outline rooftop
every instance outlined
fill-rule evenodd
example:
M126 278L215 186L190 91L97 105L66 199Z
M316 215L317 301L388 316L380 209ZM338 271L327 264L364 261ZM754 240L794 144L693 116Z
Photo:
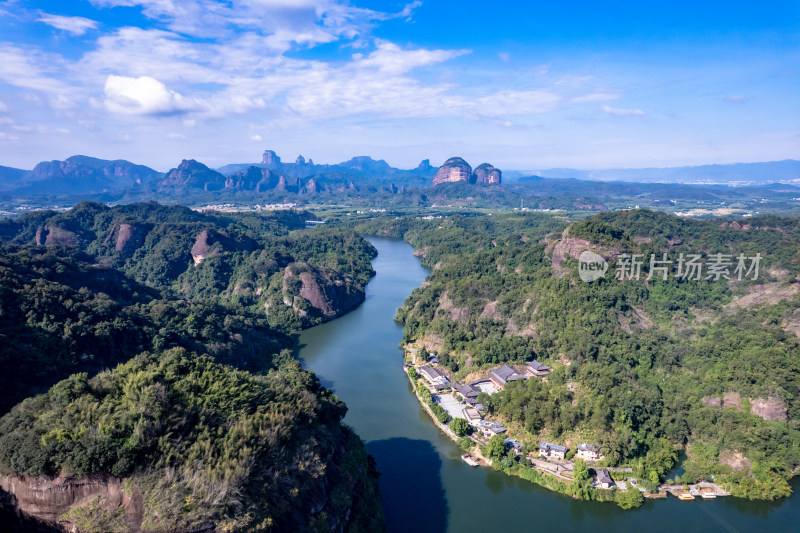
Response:
M549 443L545 442L542 442L539 447L540 450L550 450L567 453L568 448L564 446Z
M527 366L533 369L534 370L541 372L550 370L551 369L537 360L535 359L527 363Z
M597 473L597 481L600 483L610 483L608 484L614 483L614 482L607 471L605 470L598 470Z
M502 385L510 381L514 381L522 378L523 376L515 369L505 364L500 367L489 372L489 376L494 378Z

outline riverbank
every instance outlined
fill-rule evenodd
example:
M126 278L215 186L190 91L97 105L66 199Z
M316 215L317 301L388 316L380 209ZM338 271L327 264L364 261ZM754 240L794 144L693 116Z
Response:
M439 431L453 441L463 450L478 458L478 466L490 467L507 475L521 478L558 493L580 500L613 501L624 509L639 507L645 499L665 499L671 494L683 501L700 497L704 499L711 499L731 494L712 482L705 482L679 487L662 485L654 492L649 492L639 485L638 479L630 477L617 481L612 481L608 487L600 487L600 480L576 482L573 475L575 463L567 461L555 463L517 452L515 463L495 465L495 461L484 456L481 449L488 444L487 438L482 438L474 432L460 437L454 433L447 423L442 421L441 413L446 413L450 416L448 422L454 419L450 414L452 407L446 411L439 406L440 415L433 411L442 399L435 394L447 390L428 387L424 382L411 375L411 369L415 374L420 366L412 356L409 364L408 347L403 347L404 361L403 370L411 386L417 400ZM631 472L630 468L608 467L603 470L618 472ZM430 405L419 391L424 388L431 400ZM587 474L592 465L586 464ZM506 438L506 442L517 442ZM461 405L466 409L468 405Z
M420 394L420 387L424 387L430 392L423 384L412 377L408 372L411 367L404 365L403 369L414 391L415 397L438 429L462 449L478 459L479 466L489 467L496 471L523 479L558 493L577 499L588 499L600 501L614 501L614 489L598 489L590 486L590 490L601 491L596 494L589 493L592 498L579 498L572 489L573 478L555 471L549 471L543 468L537 468L532 461L530 467L517 462L510 465L496 465L493 460L484 456L482 449L489 441L474 434L458 437L447 424L441 422L437 415ZM471 441L472 446L465 446L465 440ZM531 458L522 455L523 460ZM634 488L629 489L622 489L621 493Z
M627 512L616 506L564 497L545 485L553 478L520 466L520 475L509 475L494 468L471 468L460 457L465 452L431 422L431 415L422 409L400 367L403 326L394 321L396 310L413 290L421 285L428 274L407 244L398 240L369 238L380 254L372 263L377 275L367 284L367 298L361 306L334 321L303 331L297 338L298 356L305 367L315 371L322 384L334 392L349 407L344 422L356 430L366 443L368 452L375 460L389 533L402 533L422 529L444 533L460 533L466 531L502 531L510 533L528 533L532 528L573 533L609 529L621 531L642 531L656 527L665 533L705 533L722 530L721 524L736 526L725 531L794 531L800 520L800 509L794 497L770 502L728 498L682 502L672 496L656 504L647 500L637 512ZM547 478L537 483L524 478L533 475ZM800 492L800 478L792 481L792 489Z

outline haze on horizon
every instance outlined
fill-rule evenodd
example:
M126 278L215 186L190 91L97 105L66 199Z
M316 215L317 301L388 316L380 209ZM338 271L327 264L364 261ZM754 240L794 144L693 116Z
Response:
M574 2L561 6L546 2L519 2L491 10L482 2L287 0L75 0L70 2L5 0L0 11L0 165L32 168L37 162L80 154L111 159L121 158L166 171L184 158L196 158L211 166L255 161L266 147L290 161L299 153L319 163L335 163L360 154L383 159L395 167L411 168L427 157L436 166L454 154L473 162L489 161L504 169L657 167L798 159L800 139L800 3L781 0L756 6L748 2L673 2L665 4Z

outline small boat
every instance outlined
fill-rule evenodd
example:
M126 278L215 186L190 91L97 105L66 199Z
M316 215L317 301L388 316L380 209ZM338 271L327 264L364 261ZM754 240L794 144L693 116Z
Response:
M678 494L678 498L683 501L688 501L693 500L696 498L691 493L687 491L683 491Z
M471 466L476 467L479 463L469 454L466 454L466 453L461 456L462 460Z

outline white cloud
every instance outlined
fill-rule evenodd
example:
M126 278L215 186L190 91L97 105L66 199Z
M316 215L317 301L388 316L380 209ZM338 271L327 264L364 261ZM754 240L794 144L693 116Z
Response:
M616 94L608 93L591 93L583 96L573 97L569 102L576 103L583 103L603 101L614 100L620 98L620 95Z
M139 6L145 16L165 22L170 30L188 35L210 37L229 36L233 29L254 31L263 35L273 35L273 44L288 47L292 43L311 45L333 41L343 37L349 39L368 32L374 22L394 18L410 18L412 11L422 3L415 1L405 6L399 13L388 13L355 7L345 1L329 0L242 0L235 2L215 0L89 0L98 7Z
M135 78L112 75L107 78L104 89L106 109L114 113L137 115L167 115L185 112L192 108L192 104L184 99L180 94L170 90L162 83L154 78L146 76Z
M746 101L746 97L742 95L731 95L726 98L726 101L733 103L742 103Z
M50 94L63 94L69 87L63 82L46 74L52 73L59 74L62 70L64 61L62 57L54 54L45 54L33 49L25 49L7 44L0 44L0 80L14 86L46 92Z
M261 141L263 140L261 136L257 134L254 134L250 136L250 140L255 141Z
M57 15L45 13L41 13L39 21L51 26L68 32L74 35L84 35L88 30L97 28L97 21L81 17L74 17Z
M646 113L640 109L633 109L617 108L603 105L601 109L606 113L617 116L642 116Z
M498 58L503 62L509 62L511 58L509 53L507 52L502 52L498 53Z
M6 104L1 99L0 102L0 113L4 113L8 111L8 108Z

